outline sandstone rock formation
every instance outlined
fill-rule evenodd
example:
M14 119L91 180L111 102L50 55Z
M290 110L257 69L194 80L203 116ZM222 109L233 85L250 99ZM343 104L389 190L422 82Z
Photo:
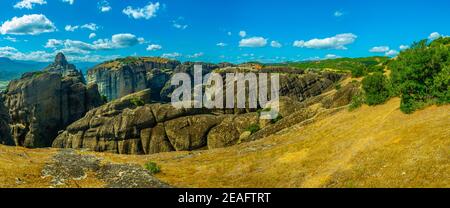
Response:
M7 145L13 145L14 143L11 137L11 134L9 126L10 118L7 110L3 104L3 101L2 94L0 94L0 144Z
M149 154L173 151L186 151L227 147L242 142L250 141L268 136L284 129L312 118L317 112L304 103L285 96L280 98L280 120L274 121L260 119L260 112L244 112L240 114L226 114L226 111L220 113L215 109L175 109L171 104L151 103L151 93L149 89L120 98L88 112L85 117L68 126L66 130L57 137L52 146L56 148L84 148L95 151L125 154ZM252 125L262 129L256 132L251 132Z
M220 65L210 64L203 64L203 75L212 71L224 74L232 72L280 73L281 97L279 118L274 121L262 119L256 109L175 109L171 104L157 103L152 103L155 99L161 103L168 100L173 89L169 81L171 75L176 72L186 73L192 76L195 63L189 62L177 65L164 59L146 58L127 58L105 63L89 71L90 76L89 80L103 86L103 91L109 96L116 99L105 105L88 112L85 117L68 126L53 143L53 147L68 148L85 148L96 151L126 154L151 154L161 152L219 148L234 145L243 141L252 140L275 133L283 127L287 127L303 121L313 116L314 112L307 111L305 101L333 88L336 83L346 75L335 73L315 73L289 68L276 68L260 69L222 64L226 68L219 68ZM125 82L128 85L110 85L110 76L116 77L116 83ZM156 61L167 63L168 65L155 64ZM139 89L147 89L133 94L129 94ZM274 124L283 118L288 118L278 124ZM173 69L159 69L165 67L176 67ZM261 129L262 133L256 134L255 130ZM134 69L129 67L138 67Z
M94 83L98 85L100 94L106 96L109 101L146 89L152 89L152 100L162 102L166 102L170 101L170 96L174 88L170 86L170 78L175 73L186 73L193 77L194 69L194 65L199 64L203 65L203 74L207 74L213 70L223 67L230 67L234 65L227 63L213 64L209 63L193 62L187 62L183 63L176 61L162 58L150 57L130 57L126 58L121 58L103 63L89 70L87 75L88 83Z
M20 79L11 81L7 89L4 102L9 111L11 118L10 124L15 145L29 147L46 147L51 146L52 142L57 135L59 130L63 129L69 124L84 116L87 111L102 104L102 100L98 92L96 84L85 86L82 74L73 65L68 64L63 54L58 54L55 59L55 62L49 66L43 71L24 74Z
M153 92L153 99L159 99L159 92L164 86L169 79L172 72L181 62L160 58L153 58L145 57L141 58L127 57L129 58L118 59L101 64L89 70L87 75L88 83L94 83L98 85L100 94L106 96L108 100L112 100L149 88L151 88Z

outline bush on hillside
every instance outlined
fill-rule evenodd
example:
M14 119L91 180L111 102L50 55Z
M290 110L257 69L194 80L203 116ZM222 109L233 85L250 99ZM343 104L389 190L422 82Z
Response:
M377 72L364 78L362 82L362 86L365 93L365 103L369 105L376 105L384 103L390 96L390 89L387 77L381 73Z
M161 171L159 166L154 162L150 162L146 163L144 167L145 167L145 169L149 171L152 174L156 174L160 172Z
M450 89L449 85L450 75L450 38L441 38L429 43L426 39L413 44L411 48L401 52L395 61L390 62L389 66L392 72L391 79L394 87L394 91L398 93L402 99L401 104L401 110L406 113L411 113L425 106L435 103L441 104L450 103Z

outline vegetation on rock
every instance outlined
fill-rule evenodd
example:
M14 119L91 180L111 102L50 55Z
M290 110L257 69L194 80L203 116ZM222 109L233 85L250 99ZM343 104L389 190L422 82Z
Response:
M130 102L135 106L137 107L142 106L146 105L145 104L145 102L142 98L136 97L132 97L134 98L131 98Z
M253 134L257 132L261 129L259 125L260 124L253 124L251 125L244 130L247 131L251 132L251 134Z

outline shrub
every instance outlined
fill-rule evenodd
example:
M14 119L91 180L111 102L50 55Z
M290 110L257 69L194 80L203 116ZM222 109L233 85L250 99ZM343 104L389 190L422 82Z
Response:
M341 84L336 84L335 87L336 90L338 90L342 88Z
M365 100L364 102L364 97L360 94L354 96L353 95L352 100L349 107L349 111L352 111L360 107L364 104Z
M273 124L277 123L279 121L283 118L281 115L278 115L276 118L271 120L270 122Z
M361 77L365 75L365 71L363 67L355 67L354 70L353 68L351 72L352 76L352 77L357 78Z
M373 65L368 68L368 72L379 72L383 73L384 71L384 66L382 65Z
M131 98L130 102L135 106L137 107L140 106L144 106L145 104L145 103L141 98L137 97L132 97L134 98Z
M364 78L362 82L362 86L365 93L365 103L369 105L376 105L384 103L390 96L390 90L387 78L381 73L377 72Z
M251 125L244 130L247 131L251 132L251 134L253 134L259 131L260 129L260 128L259 124L253 124Z
M154 162L150 162L146 163L144 167L145 167L145 169L149 171L152 174L156 174L160 172L161 171L159 166Z
M101 95L101 98L104 103L107 103L108 101L108 100L107 96L103 95Z
M413 44L410 49L401 52L395 61L390 62L389 66L392 72L391 77L395 92L399 94L401 98L401 110L406 113L411 113L420 108L434 103L441 104L450 103L450 89L449 85L450 75L450 48L448 44L450 43L450 38L440 38L430 43L426 39Z

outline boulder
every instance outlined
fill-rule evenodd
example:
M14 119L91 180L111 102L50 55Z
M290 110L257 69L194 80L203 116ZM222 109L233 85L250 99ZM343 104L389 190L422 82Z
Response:
M249 127L253 125L258 125L259 121L259 117L258 113L247 113L249 114L233 115L227 116L220 124L213 128L211 130L208 135L208 139L207 140L209 149L221 148L234 145L238 142L242 133L246 132Z
M212 127L216 125L220 122L222 118L221 116L205 115L199 115L197 116L193 116L183 117L165 122L165 127L168 138L170 142L177 151L195 150L200 148L206 146L208 138L208 133Z

